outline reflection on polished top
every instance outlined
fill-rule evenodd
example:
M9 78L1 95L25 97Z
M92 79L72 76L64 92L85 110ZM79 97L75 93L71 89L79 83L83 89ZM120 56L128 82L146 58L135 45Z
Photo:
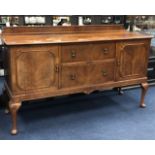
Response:
M114 26L112 25L110 28L106 29L106 26L82 26L58 27L46 27L46 30L45 27L21 27L5 28L3 31L3 42L7 45L16 45L31 44L60 43L84 42L98 41L102 41L119 40L134 39L151 38L152 36L146 34L142 34L135 32L129 32L125 30L124 30L122 25ZM61 28L61 33L60 31Z

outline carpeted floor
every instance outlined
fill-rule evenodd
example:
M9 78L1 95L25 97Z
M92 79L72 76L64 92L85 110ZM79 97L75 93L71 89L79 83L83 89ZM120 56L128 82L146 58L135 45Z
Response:
M155 139L155 87L150 87L146 97L147 108L143 109L139 108L140 88L127 90L124 95L120 96L114 91L106 91L89 95L78 94L76 95L62 97L40 101L31 102L31 104L28 102L24 102L18 116L18 124L20 132L17 136L11 136L9 133L11 122L10 115L4 115L4 109L0 108L0 139L4 140L9 139L35 139L42 140L40 139L63 140L105 140L136 140L151 139ZM0 88L3 81L1 79Z

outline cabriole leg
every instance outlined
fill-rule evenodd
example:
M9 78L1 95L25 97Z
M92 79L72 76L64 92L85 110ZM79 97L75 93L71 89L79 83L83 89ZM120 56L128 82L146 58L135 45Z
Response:
M141 108L145 108L146 106L145 102L144 101L146 93L148 89L148 83L146 82L147 83L142 83L141 86L141 90L142 88L141 92L142 90L141 95L140 106Z
M118 88L114 88L113 90L118 92L118 95L123 95L124 93L121 87L116 87Z
M11 134L15 135L16 134L18 133L17 126L17 113L21 105L21 102L17 102L11 101L9 103L9 107L12 119L12 125Z
M121 87L118 87L118 93L119 95L123 95L124 93Z

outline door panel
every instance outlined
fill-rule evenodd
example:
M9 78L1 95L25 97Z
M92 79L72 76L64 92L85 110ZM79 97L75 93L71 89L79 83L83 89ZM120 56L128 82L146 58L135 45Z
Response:
M147 66L148 56L148 47L146 43L142 41L127 41L129 42L124 42L118 43L116 47L117 53L117 63L118 67L117 76L118 80L124 79L128 79L140 77L145 77L146 75Z
M55 71L55 68L58 63L58 49L56 46L52 46L50 47L46 47L36 48L38 47L30 48L26 48L18 49L16 52L16 83L17 89L28 91L26 90L33 90L49 88L53 88L53 89L58 87L58 75Z

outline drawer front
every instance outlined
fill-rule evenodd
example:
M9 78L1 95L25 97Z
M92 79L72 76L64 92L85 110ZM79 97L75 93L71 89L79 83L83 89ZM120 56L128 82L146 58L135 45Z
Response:
M93 60L101 60L113 58L115 57L115 43L87 43L89 44L85 44L79 45L81 44L73 45L66 45L62 46L61 55L61 60L63 63L68 62L88 61Z
M88 79L90 85L91 84L99 84L107 82L114 81L114 71L115 61L111 60L112 61L106 61L106 62L104 61L96 62L89 66L88 68L89 80Z
M87 60L89 55L88 53L90 52L89 49L89 44L85 44L79 45L79 44L77 45L66 45L62 46L61 55L61 60L63 63L66 62L72 62L85 61Z
M61 72L61 87L64 88L69 87L73 87L82 86L86 84L87 80L87 68L86 64L82 64L68 65L64 64L66 65L62 65Z
M97 44L92 44L90 50L91 51L90 58L92 60L101 60L110 59L115 57L115 43L95 43Z

